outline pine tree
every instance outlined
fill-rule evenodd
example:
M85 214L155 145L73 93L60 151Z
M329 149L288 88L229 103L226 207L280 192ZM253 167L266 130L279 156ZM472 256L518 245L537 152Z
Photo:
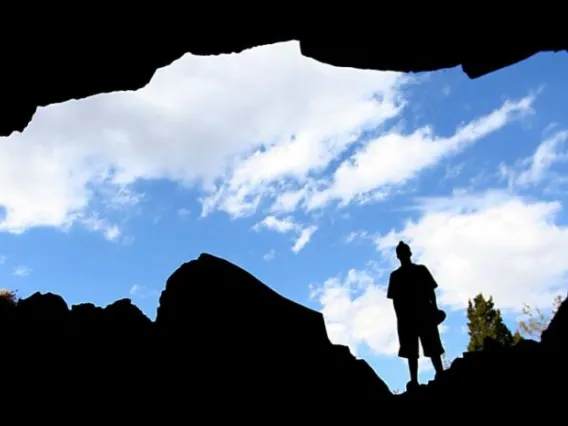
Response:
M488 337L493 339L500 344L504 346L514 346L515 340L511 332L503 321L500 310L495 308L492 296L487 299L480 293L472 300L468 301L467 315L470 340L467 351L471 352L483 350L485 338Z

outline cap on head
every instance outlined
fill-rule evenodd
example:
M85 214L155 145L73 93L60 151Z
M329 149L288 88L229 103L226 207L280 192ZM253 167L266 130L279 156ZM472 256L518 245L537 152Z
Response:
M396 253L398 258L408 258L412 255L411 251L410 246L402 241L400 241L396 247Z

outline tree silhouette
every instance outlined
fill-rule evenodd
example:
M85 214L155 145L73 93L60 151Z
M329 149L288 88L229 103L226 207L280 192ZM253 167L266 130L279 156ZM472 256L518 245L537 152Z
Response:
M556 314L562 302L562 297L558 295L554 298L551 316L546 315L538 308L532 308L529 304L524 304L522 311L526 319L518 321L517 333L522 336L535 339L536 340L540 340L542 332L547 328L550 321Z
M495 308L492 296L487 299L481 293L468 301L467 313L469 334L470 338L467 350L471 352L484 350L485 338L490 338L505 346L511 346L515 344L515 339L508 327L504 324L500 310Z
M7 301L8 303L15 304L17 303L17 299L16 292L8 289L0 288L0 300Z

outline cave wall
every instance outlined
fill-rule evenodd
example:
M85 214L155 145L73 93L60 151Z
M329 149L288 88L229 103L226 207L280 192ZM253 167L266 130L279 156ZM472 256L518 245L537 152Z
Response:
M298 22L299 11L294 10L274 12L270 15L257 10L229 12L230 22L215 21L216 14L204 15L193 23L162 18L157 22L102 17L98 21L96 15L102 11L93 10L88 23L81 21L67 11L59 15L53 11L48 22L22 24L16 27L8 26L0 29L1 40L11 40L0 47L0 108L0 137L24 130L38 107L108 92L140 89L148 83L157 69L167 66L187 53L202 55L213 55L240 52L246 48L298 39L302 53L306 56L335 66L407 72L431 71L460 66L471 79L480 77L544 51L568 52L568 40L560 14L552 14L547 10L517 10L511 19L482 11L453 12L429 6L419 13L420 5L412 7L419 20L404 21L395 17L406 15L408 6L389 6L383 17L373 16L371 23L361 21L361 11L333 11ZM537 32L528 31L536 22L540 25ZM538 21L540 16L546 16L546 25ZM168 18L175 14L170 9Z

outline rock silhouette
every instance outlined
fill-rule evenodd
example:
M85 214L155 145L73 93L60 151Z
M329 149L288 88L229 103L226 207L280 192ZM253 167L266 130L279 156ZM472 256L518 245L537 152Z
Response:
M328 339L322 315L281 296L247 272L225 260L203 253L198 259L184 264L170 276L161 295L156 320L152 321L126 298L102 308L87 303L69 307L59 295L36 293L14 304L0 298L1 365L3 419L7 423L68 418L78 422L115 420L172 422L197 420L242 420L272 423L286 419L313 419L319 421L394 418L397 422L414 419L441 421L441 410L447 410L448 423L469 410L488 410L487 418L522 419L523 412L514 406L525 398L538 410L539 419L556 416L566 374L561 348L567 348L565 302L542 342L523 341L513 348L502 348L496 342L483 352L466 353L436 380L409 393L394 395L366 362L353 357L347 347L332 344Z
M183 265L171 275L161 296L156 321L152 322L127 299L117 301L104 308L83 304L69 307L59 295L35 293L14 306L7 303L0 307L0 327L2 334L1 365L9 367L2 377L2 401L12 407L22 402L58 408L62 400L65 407L73 406L82 417L87 412L130 413L129 416L165 415L178 419L189 412L237 419L240 413L248 419L281 411L327 416L322 403L338 406L339 411L362 403L372 408L372 403L393 396L387 386L364 361L354 358L346 347L332 344L328 339L322 315L283 297L242 269L222 259L204 253L197 259Z
M157 69L167 66L187 53L210 55L239 52L249 48L279 42L298 40L303 55L331 65L367 69L413 72L429 71L460 66L470 78L476 78L523 60L541 51L568 51L568 38L565 33L563 13L554 13L540 5L517 9L510 16L489 14L484 8L469 8L465 20L461 10L431 5L418 12L422 19L408 23L395 19L375 19L362 25L360 19L346 19L345 9L334 13L326 12L325 19L298 20L298 12L293 7L287 17L285 10L279 10L277 23L272 12L264 16L257 10L230 11L231 20L224 22L220 32L208 18L219 13L217 5L210 16L201 4L199 13L210 33L201 25L173 20L183 14L169 9L166 29L148 33L148 24L142 20L113 20L108 16L96 17L98 10L89 11L89 19L100 26L95 30L85 23L83 16L68 10L52 13L49 20L39 22L24 21L18 24L18 33L8 26L0 28L0 38L6 40L31 39L35 43L6 43L0 47L1 62L0 69L0 136L8 136L14 131L24 131L38 107L113 91L136 90L147 85ZM404 16L408 11L405 3L389 5L388 16ZM538 21L546 22L538 32L518 31ZM73 43L66 42L72 30ZM269 25L258 25L264 19Z

